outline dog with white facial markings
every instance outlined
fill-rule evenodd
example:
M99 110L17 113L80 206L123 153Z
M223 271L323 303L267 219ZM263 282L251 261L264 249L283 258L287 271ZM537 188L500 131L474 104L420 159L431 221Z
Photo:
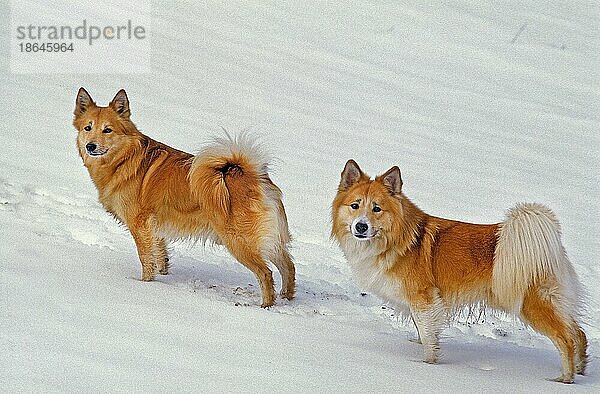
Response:
M424 351L424 362L437 363L439 356L439 335L447 319L462 308L480 305L515 315L553 342L561 355L562 373L555 381L573 384L575 374L584 374L588 358L586 336L580 326L581 286L560 240L560 226L553 212L541 204L521 204L509 210L505 221L495 224L473 224L431 216L423 212L403 194L400 170L396 166L373 179L363 173L355 161L349 160L343 170L337 194L332 205L332 236L339 244L360 285L379 296L410 316L415 323Z

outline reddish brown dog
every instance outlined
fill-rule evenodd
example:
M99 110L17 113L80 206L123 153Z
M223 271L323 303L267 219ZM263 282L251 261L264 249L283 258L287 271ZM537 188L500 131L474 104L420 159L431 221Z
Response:
M466 306L483 305L519 316L523 321L551 339L561 354L562 374L556 381L572 384L575 373L583 374L587 363L587 339L578 322L580 306L580 284L561 243L559 225L554 213L540 204L522 204L510 210L504 223L490 225L472 224L430 216L413 204L402 192L402 182L399 169L395 167L373 180L363 173L354 160L349 160L342 173L340 185L332 207L333 223L332 234L339 244L360 283L413 318L424 348L426 362L434 363L438 360L440 331L448 316Z
M295 288L295 268L288 250L290 238L280 189L269 178L267 164L263 153L250 141L245 138L217 140L195 156L178 150L156 141L139 132L131 120L129 102L124 90L119 91L107 107L98 107L84 88L80 88L76 99L73 125L78 130L77 145L81 157L98 191L100 201L106 210L128 227L135 241L142 268L142 281L152 281L156 270L161 274L167 274L169 269L166 245L169 240L192 238L210 240L226 246L233 256L256 275L262 291L262 307L272 306L275 299L273 278L267 262L272 262L282 274L282 297L293 299Z

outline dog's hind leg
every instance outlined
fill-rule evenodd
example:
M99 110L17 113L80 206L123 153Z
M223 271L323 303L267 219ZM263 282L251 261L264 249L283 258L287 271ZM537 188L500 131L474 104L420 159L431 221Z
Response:
M574 359L575 367L575 372L580 375L584 375L587 364L588 359L587 350L587 338L585 334L577 322L574 319L571 325L571 331L575 333L575 355Z
M275 257L272 260L273 263L277 268L282 278L282 283L281 296L286 299L290 300L294 298L295 290L295 267L293 263L292 259L288 251L283 247L277 249Z
M244 239L244 237L239 236L231 238L227 237L222 237L223 241L230 252L238 261L254 273L259 283L262 294L262 302L261 307L266 308L272 306L275 301L275 293L272 272L269 268L266 261L262 256L259 250Z
M164 238L157 238L154 244L154 250L153 254L156 256L157 268L159 274L164 275L168 275L170 266L166 242Z
M574 379L575 367L574 363L576 343L578 339L576 334L570 324L564 320L563 314L558 309L550 296L541 296L539 287L535 286L530 288L526 294L523 303L521 314L522 319L536 330L545 335L551 340L559 351L561 356L562 371L562 375L554 380L559 382L568 383L573 383ZM585 363L587 356L579 360Z
M424 305L411 305L411 314L416 325L419 337L424 349L424 361L427 363L435 363L438 361L440 348L439 343L439 338L446 316L446 310L441 299L438 294L437 290L434 289L431 303Z

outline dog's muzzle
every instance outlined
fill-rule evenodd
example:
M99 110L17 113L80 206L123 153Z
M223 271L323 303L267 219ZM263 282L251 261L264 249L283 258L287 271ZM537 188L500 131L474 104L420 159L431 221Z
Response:
M354 221L351 226L351 231L354 237L362 240L365 239L369 239L376 235L372 227L367 219L363 217L364 218L359 218Z
M90 156L100 156L106 153L108 149L104 150L100 150L98 145L92 142L88 143L87 143L85 147L87 152Z

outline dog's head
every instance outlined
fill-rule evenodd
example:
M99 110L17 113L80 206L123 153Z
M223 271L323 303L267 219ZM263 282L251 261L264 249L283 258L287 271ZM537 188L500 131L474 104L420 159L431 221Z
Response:
M395 166L383 174L372 180L365 174L361 170L354 160L348 160L342 173L337 195L334 200L332 207L333 224L332 235L341 244L350 241L367 243L382 242L379 246L384 247L388 244L390 235L398 229L394 228L403 215L401 202L402 196L401 192L402 182L399 168Z
M91 163L95 160L109 160L123 150L132 141L129 137L137 132L130 120L130 113L129 102L125 91L121 89L106 108L97 106L89 94L84 88L80 88L76 97L73 126L78 130L77 143L80 155L86 163Z

